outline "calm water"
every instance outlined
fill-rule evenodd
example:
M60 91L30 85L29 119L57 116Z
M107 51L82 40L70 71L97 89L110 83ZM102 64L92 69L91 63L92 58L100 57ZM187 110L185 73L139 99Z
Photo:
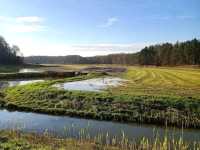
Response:
M40 133L47 131L51 132L57 136L78 138L80 129L86 129L87 133L92 137L96 136L100 134L106 135L108 131L110 137L116 136L119 140L122 136L122 130L129 139L135 139L143 137L143 136L151 138L155 137L155 134L158 133L161 139L166 132L164 128L154 126L146 125L130 124L120 123L105 121L99 121L86 119L72 118L68 117L56 116L46 115L33 113L15 112L9 112L6 110L0 110L0 129L11 129L15 128L19 129L23 131L28 131ZM179 129L169 128L167 131L168 136L178 138L183 135L183 139L189 141L200 141L200 130L183 130ZM66 133L66 129L69 129Z
M89 91L94 91L98 92L105 89L109 87L115 87L120 85L125 81L127 81L120 78L104 77L106 78L99 78L86 80L80 81L70 82L58 84L54 85L54 87L56 87L67 90L72 90Z
M45 80L16 80L14 81L0 81L0 88L11 87L20 85L24 85L32 83L41 82Z
M19 73L23 73L36 72L44 72L40 69L30 68L22 68L24 69L20 69L19 72Z

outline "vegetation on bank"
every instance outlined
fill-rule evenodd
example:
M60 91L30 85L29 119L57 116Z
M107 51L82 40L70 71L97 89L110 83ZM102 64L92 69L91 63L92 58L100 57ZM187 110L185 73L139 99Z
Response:
M101 136L99 136L94 139L90 139L89 136L86 140L81 136L77 139L66 139L58 138L54 137L47 133L42 134L42 135L30 133L23 133L19 131L9 130L11 131L7 131L3 130L5 131L0 131L0 149L13 150L48 150L97 150L101 149L104 150L121 150L119 149L128 150L156 150L154 149L165 150L169 149L184 150L191 149L198 150L200 144L198 141L194 141L191 143L185 141L181 138L181 136L179 140L171 139L166 136L163 141L156 137L154 139L143 138L135 141L130 141L126 138L125 134L120 141L116 140L116 138L109 139L108 136L106 142L102 142Z
M192 97L174 96L170 95L166 96L158 95L134 95L126 93L116 93L109 90L104 92L96 93L98 92L90 92L72 91L60 90L52 86L53 84L58 83L67 82L92 78L99 77L103 74L90 74L88 75L78 76L73 78L69 78L57 80L51 80L43 82L30 84L31 85L18 86L10 88L5 89L0 95L0 100L1 106L10 110L30 111L58 115L63 115L76 116L80 117L97 119L102 120L110 120L126 122L151 123L161 125L170 125L182 127L200 128L200 99L197 97Z
M50 136L47 134L41 135L26 133L21 133L18 131L0 131L0 149L11 150L96 150L100 149L111 150L117 150L121 149L119 147L100 145L92 141L68 139L61 139Z

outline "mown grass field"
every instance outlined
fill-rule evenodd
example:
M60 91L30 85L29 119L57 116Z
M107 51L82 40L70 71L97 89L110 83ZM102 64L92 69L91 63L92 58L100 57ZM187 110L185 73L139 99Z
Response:
M162 95L179 96L200 97L200 69L190 68L178 68L173 67L169 68L145 67L128 67L128 71L119 76L123 78L128 80L123 86L116 88L112 89L111 91L115 93L125 93L133 95Z

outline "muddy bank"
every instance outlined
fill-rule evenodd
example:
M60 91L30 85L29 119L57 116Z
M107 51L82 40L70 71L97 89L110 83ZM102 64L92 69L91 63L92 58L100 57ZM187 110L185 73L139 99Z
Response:
M101 67L93 66L91 67L87 67L80 70L80 72L98 72L113 73L118 73L125 72L127 69L124 67Z
M41 78L60 78L71 77L75 77L75 76L83 74L83 73L73 71L61 72L48 71L44 72L32 72L16 73L1 73L0 76L0 80L4 80L8 79L6 80L13 79L26 79ZM84 74L86 74L85 72Z

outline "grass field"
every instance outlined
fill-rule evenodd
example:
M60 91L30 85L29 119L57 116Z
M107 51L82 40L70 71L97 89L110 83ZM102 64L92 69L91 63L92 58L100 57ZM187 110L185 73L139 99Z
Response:
M128 79L127 83L120 87L121 88L116 88L111 91L113 92L120 93L118 92L124 93L140 95L146 95L144 94L153 95L164 95L181 96L200 97L200 69L190 68L177 68L173 67L169 68L143 67L128 67L128 71L122 75L120 76L123 78Z

